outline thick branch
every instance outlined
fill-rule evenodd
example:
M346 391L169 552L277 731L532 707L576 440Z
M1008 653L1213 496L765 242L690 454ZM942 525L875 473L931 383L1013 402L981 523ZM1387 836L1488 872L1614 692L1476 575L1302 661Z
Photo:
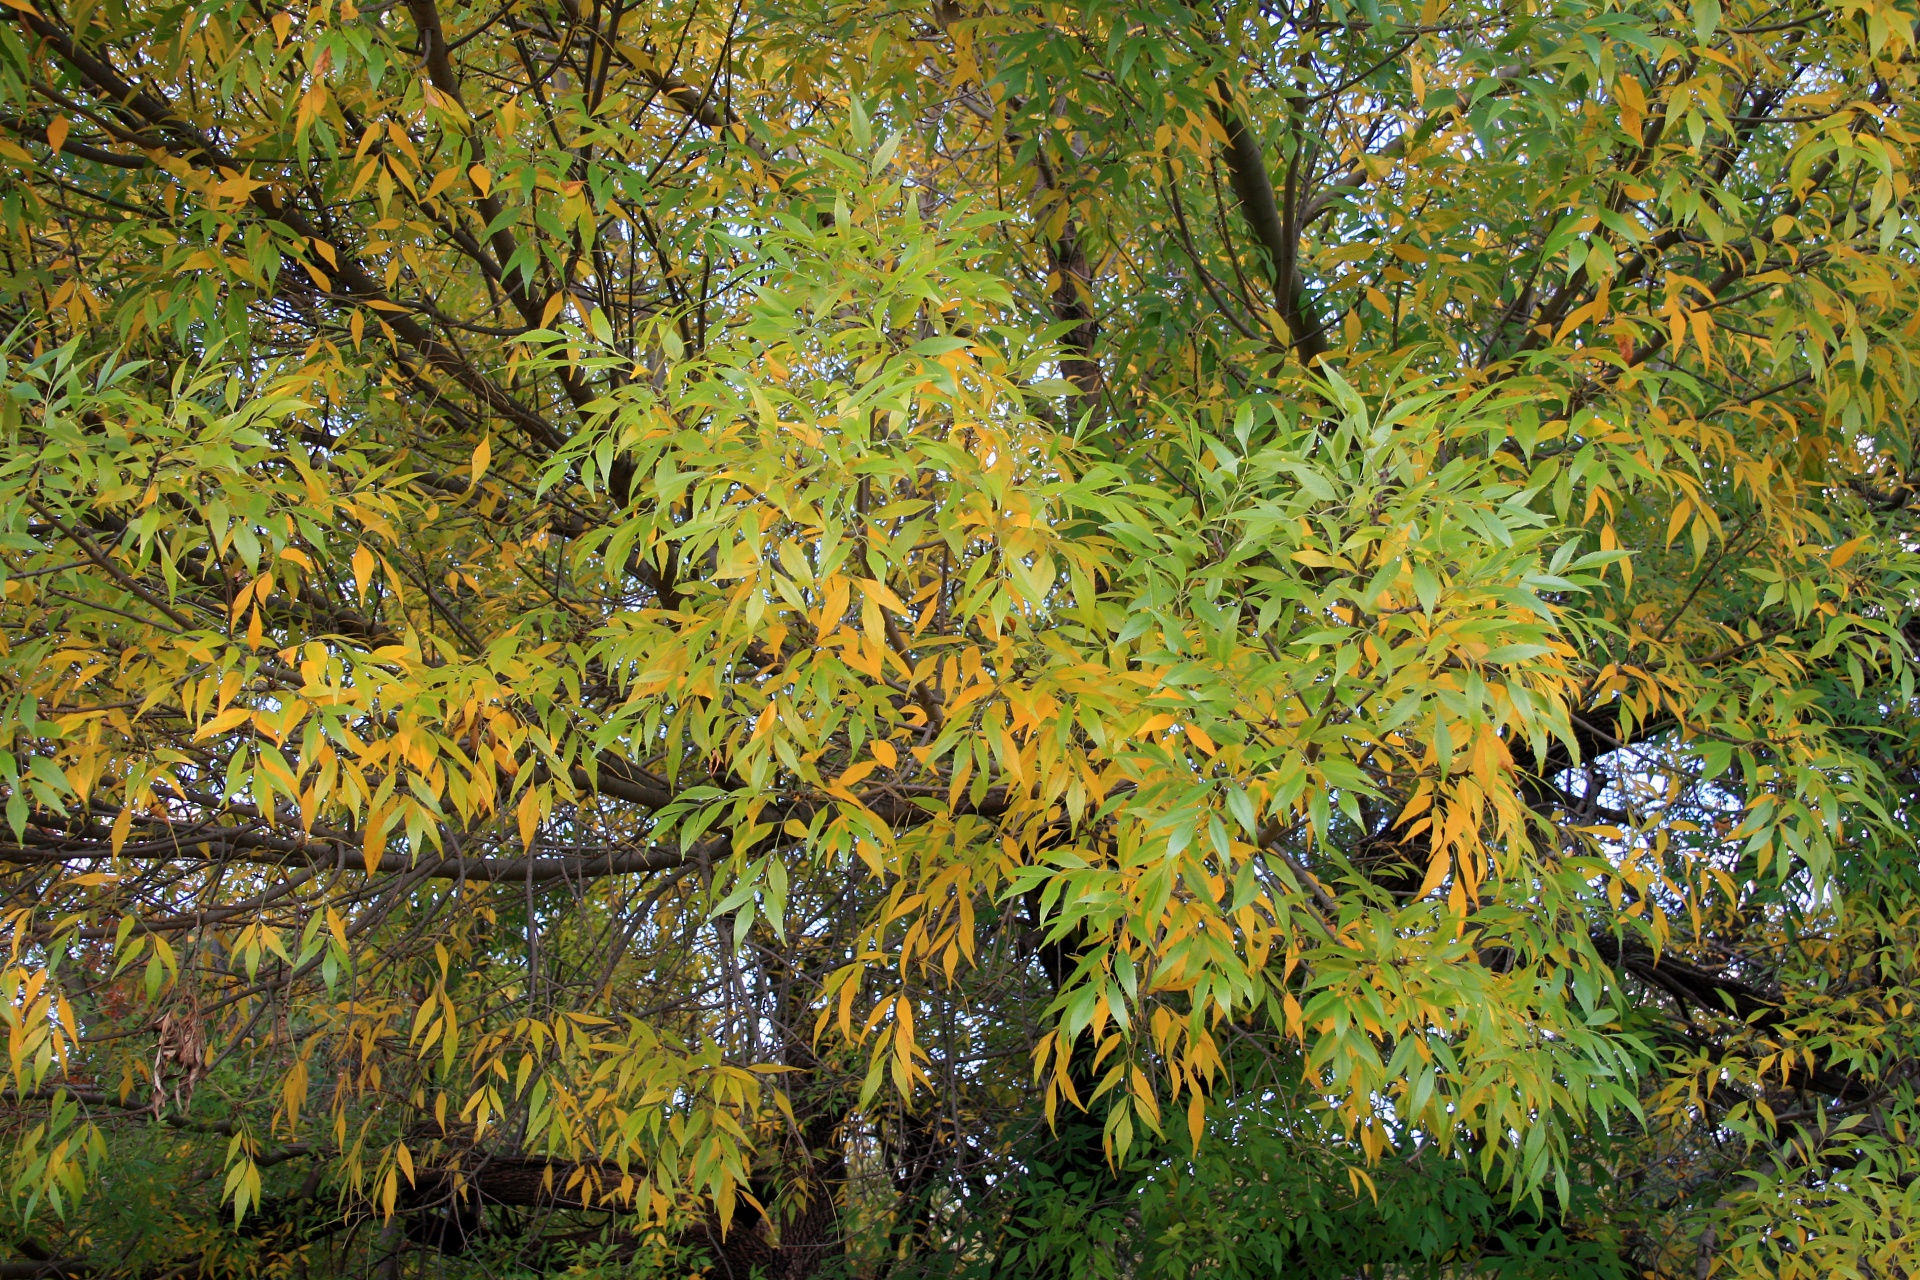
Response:
M1294 349L1303 363L1311 368L1328 349L1323 325L1316 318L1297 264L1296 234L1278 204L1259 140L1234 108L1230 89L1222 82L1210 105L1227 138L1226 159L1229 181L1243 216L1265 254L1279 311Z

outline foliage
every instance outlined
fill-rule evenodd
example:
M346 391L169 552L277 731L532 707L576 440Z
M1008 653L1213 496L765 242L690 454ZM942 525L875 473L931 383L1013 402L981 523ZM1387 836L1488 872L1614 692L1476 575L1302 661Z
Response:
M1920 242L1908 158L1920 12L1895 0L1234 5L781 3L256 4L9 0L0 29L0 639L9 1228L30 1271L207 1275L305 1273L1076 1274L1899 1275L1913 1270L1916 889L1914 412Z

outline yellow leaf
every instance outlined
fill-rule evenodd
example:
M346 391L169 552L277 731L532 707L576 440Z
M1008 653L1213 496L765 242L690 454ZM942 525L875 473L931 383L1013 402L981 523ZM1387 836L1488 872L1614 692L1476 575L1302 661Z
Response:
M382 859L385 843L386 815L384 811L370 810L363 834L363 858L366 869L370 874L378 870Z
M1679 531L1685 524L1692 507L1688 500L1682 499L1676 506L1670 516L1663 545L1670 545Z
M470 488L478 483L487 469L491 456L490 436L483 438L475 448L472 455Z
M1830 558L1831 567L1837 570L1847 562L1868 539L1863 535L1848 540L1835 549Z
M1703 363L1711 370L1713 364L1711 334L1713 323L1710 313L1704 310L1697 310L1690 313L1689 317L1695 341L1700 350Z
M874 761L864 761L853 765L843 772L836 780L835 785L839 787L849 787L857 783L873 772L879 765Z
M1428 865L1420 888L1413 896L1412 901L1420 901L1436 890L1445 879L1452 866L1451 854L1447 847L1436 842L1430 856Z
M1172 726L1175 721L1175 716L1167 713L1160 713L1150 717L1139 726L1133 736L1138 737L1148 737Z
M196 741L218 734L245 722L251 717L252 709L244 705L229 708L204 723L194 736Z
M516 809L516 818L522 845L531 849L540 820L540 802L535 788L529 787L522 795Z
M70 129L69 121L62 115L55 117L48 125L46 131L49 147L56 153L61 151L68 136Z
M375 555L364 544L356 547L351 559L352 567L358 596L363 604L376 562Z
M872 579L861 578L856 581L866 595L884 608L898 615L907 616L911 611L886 584Z
M870 748L874 757L882 767L890 770L896 767L898 763L898 753L892 744L882 739L876 739L872 743Z
M297 1123L300 1111L308 1093L308 1077L306 1059L296 1057L282 1086L282 1103L290 1123Z
M488 169L484 165L474 164L467 171L469 179L478 194L484 198L490 195L492 178Z
M822 606L817 628L823 640L837 629L847 610L851 594L849 582L845 575L835 573L829 576L824 583L825 600Z
M1617 82L1616 91L1621 108L1621 123L1624 130L1638 142L1643 142L1642 123L1646 116L1647 102L1643 87L1637 79L1630 75L1622 75Z

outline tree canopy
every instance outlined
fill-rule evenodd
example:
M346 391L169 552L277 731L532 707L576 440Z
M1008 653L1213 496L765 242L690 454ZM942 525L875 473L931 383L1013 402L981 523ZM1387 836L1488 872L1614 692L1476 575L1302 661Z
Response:
M1915 1274L1920 1114L1916 460L1920 7L1902 0L1225 0L1221 3L437 0L5 0L0 35L0 926L5 931L4 1276L1189 1276L1890 1277Z

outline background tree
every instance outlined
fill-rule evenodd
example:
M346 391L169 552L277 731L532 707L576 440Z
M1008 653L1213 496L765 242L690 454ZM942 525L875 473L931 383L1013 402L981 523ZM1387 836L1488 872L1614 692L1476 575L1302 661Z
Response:
M1909 171L1918 11L1898 4L1630 3L802 5L75 3L8 0L0 32L4 346L0 520L10 1275L827 1274L1497 1274L1891 1276L1914 1271L1913 426L1919 238Z

